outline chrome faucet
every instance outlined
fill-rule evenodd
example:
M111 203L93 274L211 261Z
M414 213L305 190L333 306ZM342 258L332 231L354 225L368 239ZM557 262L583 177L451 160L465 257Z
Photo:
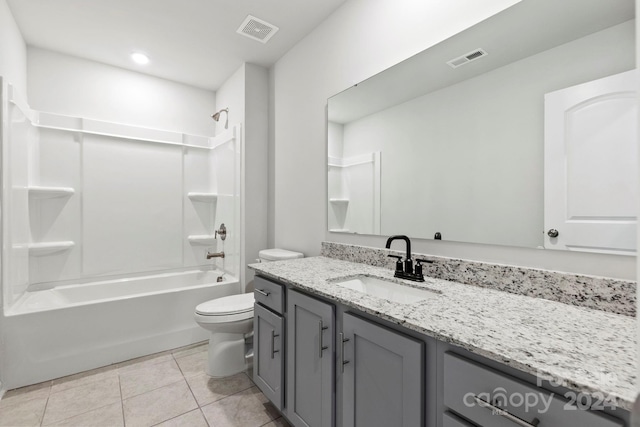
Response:
M217 258L225 258L225 254L224 251L213 253L207 251L206 258L206 259Z
M395 272L394 276L400 278L406 279L414 281L423 282L424 278L422 271L422 263L433 263L433 261L422 259L415 260L417 263L414 270L411 249L411 243L409 238L404 235L396 235L388 237L385 248L390 249L391 245L394 240L404 240L406 244L406 254L404 263L401 261L402 257L395 255L387 255L390 257L397 259Z

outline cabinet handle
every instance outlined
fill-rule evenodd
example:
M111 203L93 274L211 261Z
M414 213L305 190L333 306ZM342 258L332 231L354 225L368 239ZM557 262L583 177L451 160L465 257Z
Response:
M271 359L274 359L275 355L275 353L277 353L280 351L275 349L275 338L280 336L278 335L280 334L275 334L275 331L272 331L271 334Z
M345 349L344 343L349 341L350 339L344 337L344 333L340 333L341 347L341 372L344 373L344 365L348 364L350 361L344 359Z
M328 349L328 346L324 346L323 343L323 331L329 328L324 326L323 327L323 323L321 319L319 322L319 358L322 358L323 350Z
M474 396L474 399L479 406L491 410L495 414L497 414L505 418L522 427L536 427L539 425L540 421L536 418L530 423L512 414L507 411L495 406L488 402L482 399L477 396Z
M266 292L262 290L258 289L254 289L255 291L256 292L266 297L268 297L270 294L270 292Z

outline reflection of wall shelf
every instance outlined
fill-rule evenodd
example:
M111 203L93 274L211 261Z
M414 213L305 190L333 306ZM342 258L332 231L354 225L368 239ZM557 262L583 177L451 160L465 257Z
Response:
M346 205L349 203L349 199L343 198L331 198L330 197L329 202L335 205Z
M27 246L29 250L29 255L34 256L43 256L65 251L70 249L74 247L75 243L72 241L60 241L58 242L51 242L31 243Z
M331 229L328 231L333 232L349 232L349 230L347 229Z
M189 242L193 244L207 245L211 245L215 243L215 239L216 240L214 235L189 235L188 238Z
M38 199L52 198L63 197L67 197L72 195L76 192L73 188L65 187L52 187L30 186L28 188L29 196Z
M187 195L192 201L207 202L215 202L217 199L218 195L214 193L193 192L189 192Z

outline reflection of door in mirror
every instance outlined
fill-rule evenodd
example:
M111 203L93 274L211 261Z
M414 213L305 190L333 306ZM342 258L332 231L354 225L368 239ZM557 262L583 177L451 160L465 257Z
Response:
M638 205L637 130L637 72L634 70L545 94L545 230L558 230L557 237L545 236L545 248L634 255L636 247L636 209Z
M351 157L344 157L341 145L341 125L330 123L329 128L328 190L328 224L330 232L346 232L364 234L380 234L380 195L381 173L381 152L373 152Z

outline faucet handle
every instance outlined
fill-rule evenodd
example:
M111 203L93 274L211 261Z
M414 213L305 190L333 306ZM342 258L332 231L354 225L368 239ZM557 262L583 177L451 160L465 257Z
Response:
M435 262L433 260L421 259L416 259L416 262L419 266L421 262L422 263L427 263L431 264Z
M397 255L388 255L388 257L395 258L396 258L396 271L403 271L403 268L402 257Z

